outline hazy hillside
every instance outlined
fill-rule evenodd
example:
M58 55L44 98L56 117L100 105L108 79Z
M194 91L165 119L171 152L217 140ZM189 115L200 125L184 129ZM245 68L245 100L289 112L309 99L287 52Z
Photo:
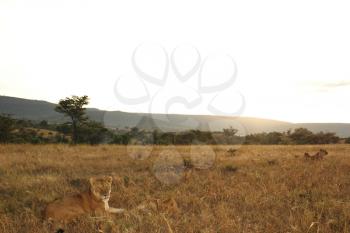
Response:
M203 115L175 115L136 113L131 113L116 111L104 111L97 109L88 108L87 113L90 118L97 121L103 122L107 127L118 128L132 127L136 126L142 129L152 129L159 128L165 131L179 131L191 129L196 129L218 131L231 126L240 130L240 133L252 133L276 131L284 131L298 127L304 127L316 132L322 131L331 132L335 132L342 137L350 137L350 124L326 123L310 123L294 124L286 122L256 118L242 117L207 116ZM59 114L54 111L55 104L44 101L32 100L4 96L0 96L0 113L4 113L13 115L13 117L27 119L37 121L46 120L51 123L58 122L64 122L65 120L62 114Z

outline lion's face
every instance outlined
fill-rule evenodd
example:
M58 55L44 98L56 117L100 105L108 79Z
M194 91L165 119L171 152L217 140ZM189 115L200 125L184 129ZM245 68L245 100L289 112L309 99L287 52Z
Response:
M90 185L91 185L90 189L93 195L99 200L104 201L108 201L110 197L111 190L112 178L111 176L106 176L102 177L94 177L90 178Z

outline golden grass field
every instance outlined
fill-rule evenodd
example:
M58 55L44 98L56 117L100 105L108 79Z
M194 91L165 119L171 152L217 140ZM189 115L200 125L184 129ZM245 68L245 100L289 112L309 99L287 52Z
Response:
M87 188L87 178L96 175L113 175L114 179L110 206L127 209L127 213L104 218L106 232L145 233L177 232L181 233L238 232L350 232L350 145L302 146L241 146L234 157L226 151L234 146L154 146L136 146L130 147L109 145L91 146L46 145L0 145L0 233L38 233L46 232L41 218L41 212L47 203L55 199ZM66 232L86 233L94 232L94 219L88 216L84 216L67 225ZM305 161L303 157L304 152L315 152L323 147L330 153L321 161ZM147 151L151 151L151 155L147 157Z

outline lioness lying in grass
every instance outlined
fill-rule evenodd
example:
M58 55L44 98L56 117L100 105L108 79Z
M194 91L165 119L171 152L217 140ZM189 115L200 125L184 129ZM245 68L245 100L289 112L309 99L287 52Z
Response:
M304 158L308 160L308 159L315 160L319 160L323 159L324 156L328 154L328 152L326 150L322 149L320 149L320 151L313 155L308 154L310 153L305 152L304 157Z
M110 197L112 180L112 176L106 176L102 177L93 177L89 179L90 187L88 191L71 196L64 197L63 199L56 200L49 204L48 205L45 210L45 217L49 222L51 226L51 230L58 233L62 233L65 231L57 226L59 222L67 222L77 217L85 214L89 214L102 215L107 212L112 213L120 213L124 212L124 209L120 209L109 207L108 202ZM97 228L98 232L103 232L101 228L101 224L98 224Z

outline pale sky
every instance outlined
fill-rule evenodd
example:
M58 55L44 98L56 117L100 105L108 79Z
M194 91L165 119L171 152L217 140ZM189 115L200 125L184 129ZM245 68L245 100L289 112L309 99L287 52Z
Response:
M238 1L142 0L138 1L72 0L0 0L0 95L4 95L57 102L62 98L72 95L88 95L91 99L90 107L131 112L165 112L191 114L222 114L229 115L244 105L240 115L267 118L295 122L350 122L350 1L314 1L298 0L290 1L252 0ZM177 70L188 70L195 66L197 55L195 47L199 52L203 66L202 86L215 85L229 78L235 69L229 57L234 59L237 70L235 82L209 93L198 88L199 70L186 81L177 80L171 61L175 60ZM167 82L159 85L148 83L136 72L131 59L136 48L135 61L141 70L159 79L163 74L166 64L166 55L170 57L172 51L177 48L176 59L170 60ZM186 99L191 103L185 106L178 97ZM147 89L149 99L144 98Z

